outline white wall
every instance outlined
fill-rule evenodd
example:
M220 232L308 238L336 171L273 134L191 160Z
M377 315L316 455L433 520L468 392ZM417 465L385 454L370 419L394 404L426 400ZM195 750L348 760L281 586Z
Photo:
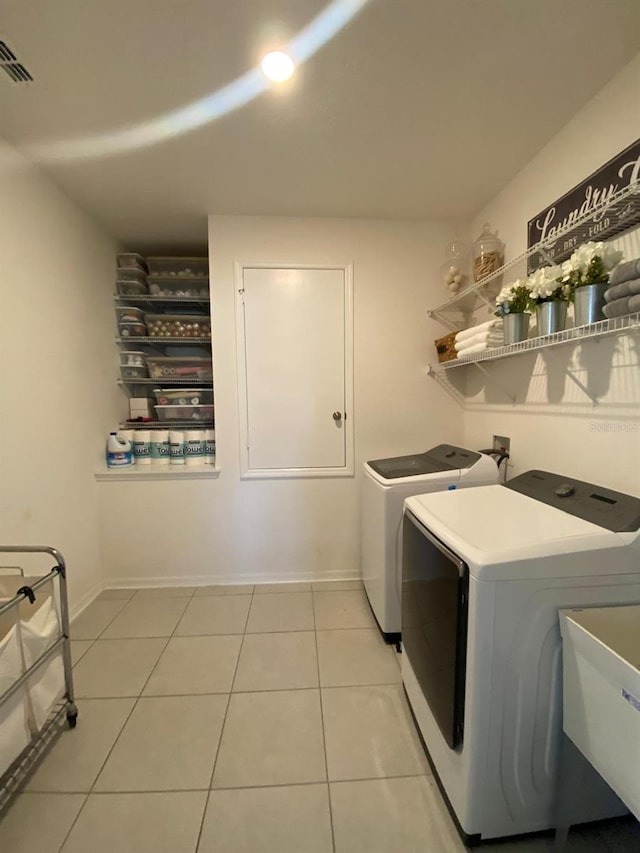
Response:
M354 577L359 573L359 480L362 460L415 451L441 441L459 441L462 436L462 412L445 391L425 374L425 364L432 358L433 340L443 332L426 317L426 309L446 295L437 274L452 228L444 224L263 217L211 217L209 230L211 267L217 452L221 473L218 480L178 482L101 482L102 549L113 583L187 579L217 581ZM234 260L253 263L354 264L355 450L358 474L356 479L239 481L238 414L234 311Z
M0 341L0 539L3 544L45 544L60 548L68 563L71 605L76 609L95 593L102 581L99 549L97 485L92 474L104 457L103 438L124 401L113 380L117 373L112 300L116 246L112 240L33 166L10 147L0 141L0 302L3 320ZM50 557L39 566L47 570L52 565ZM3 557L0 564L16 563Z
M508 435L512 441L512 475L534 467L548 469L640 495L640 336L637 332L584 343L583 347L562 347L537 356L525 356L486 366L494 381L516 395L518 403L511 405L496 384L488 384L479 372L467 367L467 405L465 413L465 443L472 447L493 434ZM508 260L526 249L526 221L638 138L640 127L640 59L639 55L566 125L558 135L478 214L472 225L472 234L479 233L483 222L490 221L505 241ZM639 233L624 241L627 256L640 256L640 237ZM595 407L566 373L567 367L599 400Z

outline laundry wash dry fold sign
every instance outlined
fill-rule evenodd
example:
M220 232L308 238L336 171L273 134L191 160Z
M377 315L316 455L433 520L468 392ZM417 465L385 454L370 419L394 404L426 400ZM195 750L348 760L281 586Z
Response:
M640 221L640 194L629 196L623 203L606 206L623 190L634 184L640 186L640 138L606 163L582 182L531 219L528 223L528 249L544 241L546 259L535 252L528 260L529 272L551 259L556 263L566 260L579 244L588 240L600 240L609 239ZM572 225L585 217L589 218L573 229Z

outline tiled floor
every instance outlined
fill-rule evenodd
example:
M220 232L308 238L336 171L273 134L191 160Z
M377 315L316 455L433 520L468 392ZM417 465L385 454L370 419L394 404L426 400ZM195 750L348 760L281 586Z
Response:
M80 714L77 730L63 732L0 824L0 850L15 853L335 853L464 853L462 846L433 781L407 707L396 652L381 641L359 582L335 583L106 591L73 624L74 674ZM632 853L640 850L640 835L636 822L626 820L572 831L566 853ZM494 853L544 853L551 848L546 838L482 847Z

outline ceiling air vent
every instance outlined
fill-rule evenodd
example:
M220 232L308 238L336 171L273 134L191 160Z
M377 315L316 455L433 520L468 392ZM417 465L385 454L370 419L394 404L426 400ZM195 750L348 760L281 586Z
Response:
M15 83L20 83L33 81L33 78L23 64L19 62L11 49L2 41L0 41L0 66Z

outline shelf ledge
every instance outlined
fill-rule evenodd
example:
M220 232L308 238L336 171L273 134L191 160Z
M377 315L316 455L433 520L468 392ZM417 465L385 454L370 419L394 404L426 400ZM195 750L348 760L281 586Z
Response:
M549 335L534 338L514 344L491 349L438 364L428 365L427 372L431 375L445 372L449 370L480 362L494 361L527 352L538 351L559 345L574 343L580 343L586 340L596 339L609 334L631 331L640 329L640 313L605 320L586 326L574 327Z
M206 464L195 466L156 466L152 464L148 466L136 465L128 467L120 467L108 468L106 465L94 474L95 478L98 482L137 481L188 480L203 479L218 479L221 469L214 465Z

